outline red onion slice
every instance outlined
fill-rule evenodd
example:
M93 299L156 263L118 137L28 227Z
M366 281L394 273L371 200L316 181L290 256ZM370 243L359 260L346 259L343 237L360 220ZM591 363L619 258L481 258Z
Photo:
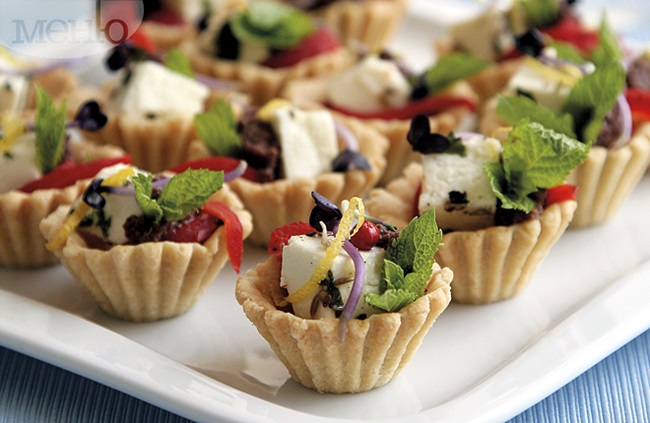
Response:
M243 175L247 169L248 165L246 161L242 160L240 160L239 164L233 169L227 172L224 172L224 182L229 182Z
M349 240L344 240L343 248L352 260L355 268L355 274L349 294L348 298L345 304L341 315L339 318L339 340L342 341L344 339L347 328L347 322L352 319L354 312L361 297L365 280L366 269L365 268L365 263L359 251Z
M616 105L619 109L622 122L622 129L621 134L617 140L612 144L612 148L616 148L624 146L628 143L632 136L633 125L633 121L631 109L629 104L624 94L619 94L617 98Z
M355 135L351 131L348 126L347 126L341 122L334 120L334 122L337 134L344 142L349 150L357 152L359 149L359 144L357 139Z

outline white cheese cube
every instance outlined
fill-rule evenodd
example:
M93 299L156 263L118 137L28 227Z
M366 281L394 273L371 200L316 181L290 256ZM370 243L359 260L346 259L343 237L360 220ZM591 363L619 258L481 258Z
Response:
M494 61L503 53L514 47L514 38L509 26L507 15L503 10L495 7L490 7L483 13L471 19L456 24L450 27L450 33L456 45L462 50L473 54L485 60Z
M19 75L0 75L0 112L20 112L24 109L29 87L29 82L27 78Z
M357 65L342 73L331 78L327 87L327 98L331 104L361 112L370 112L390 108L402 107L410 100L411 87L408 81L393 61L383 60L376 56L367 56Z
M5 153L0 153L0 194L8 191L19 188L28 182L41 177L41 173L35 163L36 151L36 136L34 132L30 132L23 135L16 140L9 152Z
M533 59L525 59L523 64L511 78L507 86L508 93L512 94L521 93L531 96L533 100L555 112L561 111L573 86L582 76L581 70L576 66L568 64L564 65L560 68L551 67Z
M286 287L290 294L296 291L306 283L320 262L325 257L326 247L322 244L320 236L312 236L303 235L292 237L283 249L281 279L281 286ZM382 272L385 250L376 247L368 251L360 251L364 261L366 274L363 293L370 292L378 293ZM337 285L344 305L347 301L352 285L352 281L355 273L354 263L343 249L335 259L331 269L334 280L348 281ZM319 304L314 315L311 314L311 307L315 294L300 302L293 304L294 313L298 316L305 318L318 318L335 317L334 311ZM363 314L370 315L380 311L366 304L362 294L354 313L355 317Z
M117 90L112 106L117 112L138 118L163 118L171 116L186 116L191 119L195 114L202 112L204 108L204 103L210 93L208 87L188 77L171 70L161 64L151 61L146 61L136 64L133 68L126 84Z
M291 107L277 107L269 119L273 129L279 140L282 154L283 174L286 179L313 178L332 169L331 162L338 154L338 142L335 125L331 113L324 110L302 110Z
M496 207L496 197L491 188L486 174L483 169L485 163L499 162L501 150L501 145L497 139L478 136L464 141L466 149L466 156L444 153L423 155L422 161L423 167L423 183L418 205L420 215L431 208L436 208L436 217L438 225L441 229L470 230L489 226L493 224Z

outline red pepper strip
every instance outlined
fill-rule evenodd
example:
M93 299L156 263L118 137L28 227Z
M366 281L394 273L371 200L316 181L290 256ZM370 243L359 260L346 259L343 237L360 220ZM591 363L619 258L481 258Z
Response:
M243 255L243 231L240 220L237 216L228 206L221 202L214 200L210 200L201 208L206 212L218 218L224 222L226 240L226 244L229 260L235 272L239 274Z
M332 31L325 27L320 27L304 39L295 47L285 50L280 51L274 54L268 59L261 64L271 68L282 68L292 66L306 59L338 49L341 46L339 41Z
M562 184L548 189L545 201L545 207L549 206L555 203L566 201L576 200L577 192L577 186L570 184Z
M119 157L98 159L91 162L79 164L71 160L67 160L50 172L44 175L41 178L28 182L17 190L27 193L31 193L37 190L42 189L64 188L72 185L79 180L91 178L95 176L101 169L118 163L131 164L131 157L127 155Z
M434 115L450 108L457 107L466 107L471 111L475 111L477 107L476 102L469 98L465 97L437 96L432 96L416 101L410 102L405 106L398 108L392 108L374 112L362 112L349 109L328 104L327 107L342 114L362 119L372 119L393 120L391 119L405 120L410 119L417 115L422 114L429 116Z
M150 54L156 54L157 50L156 45L146 32L140 27L129 37L130 43L137 47L142 49L146 52Z
M227 172L236 168L239 164L240 160L232 158L219 156L214 156L212 157L208 157L185 162L172 167L169 170L176 173L180 173L189 168L193 170L202 169ZM242 177L253 182L260 182L261 180L258 175L257 170L249 166L248 166Z
M641 123L650 121L650 91L646 91L638 89L630 88L625 91L626 100L628 101L632 114L634 127Z
M572 15L568 15L558 22L549 27L540 29L543 33L558 41L566 42L574 46L584 53L588 53L593 49L598 46L599 42L598 32L593 30L587 29L583 27L578 17Z
M308 222L293 222L277 228L272 232L268 247L268 255L281 255L283 247L286 245L291 237L297 235L304 235L315 231Z

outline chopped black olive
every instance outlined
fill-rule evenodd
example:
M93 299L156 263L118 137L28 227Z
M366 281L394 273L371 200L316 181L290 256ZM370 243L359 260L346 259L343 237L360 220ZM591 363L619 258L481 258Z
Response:
M539 56L545 45L543 37L540 31L536 29L532 29L520 35L515 37L515 43L516 47L522 54L530 56L535 57Z
M80 107L74 119L75 124L81 129L89 131L95 131L104 127L107 122L107 116L101 112L99 104L95 101L88 101Z
M424 115L417 115L412 121L409 131L407 135L407 139L412 146L413 150L424 154L441 153L447 150L451 143L448 137L437 133L430 133L430 125L428 117Z
M101 194L101 192L105 191L105 187L102 186L103 179L97 178L92 181L85 191L83 195L82 200L91 207L95 209L102 209L105 205L106 201Z
M240 45L239 41L235 36L229 24L225 24L221 29L215 40L217 56L220 58L230 60L236 60L240 54Z
M449 201L453 204L466 204L470 201L467 200L467 192L451 191L448 193Z
M321 230L320 222L322 221L325 225L327 229L331 231L340 221L342 217L342 213L336 205L326 198L316 192L312 192L312 197L317 205L312 210L309 218L309 222L312 227L317 230Z
M350 170L370 170L370 165L365 157L358 152L348 149L344 149L332 162L332 168L334 172L344 172Z

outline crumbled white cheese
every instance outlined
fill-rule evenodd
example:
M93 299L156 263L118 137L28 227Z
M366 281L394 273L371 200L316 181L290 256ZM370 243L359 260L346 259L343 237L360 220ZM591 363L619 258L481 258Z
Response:
M170 116L183 116L192 117L196 114L202 112L204 108L204 103L209 94L209 88L193 79L171 70L163 65L153 61L144 61L133 66L127 79L126 84L118 88L111 107L118 112L131 116L144 119L151 118L164 118Z
M399 69L395 62L370 55L365 58L357 65L331 78L327 86L327 99L333 105L361 112L369 112L389 108L401 107L409 101L411 91L411 87L407 79Z
M12 112L17 113L23 111L29 88L29 81L26 77L18 75L0 75L0 112Z
M0 153L0 194L8 191L19 188L28 182L41 177L41 173L36 164L36 136L34 132L29 132L24 134L16 140L11 149L6 153Z
M493 222L493 217L496 210L496 197L491 188L483 167L485 163L490 163L499 161L501 150L501 145L497 139L478 136L464 141L466 149L466 155L440 153L423 155L422 161L423 167L423 183L418 205L420 215L431 208L436 208L437 225L443 229L465 230L488 226ZM465 203L455 203L450 200L450 195L464 197Z
M291 237L287 245L283 248L281 279L280 284L288 290L290 295L305 284L325 255L326 247L322 245L320 236L312 237L305 235ZM364 261L366 274L363 293L370 292L378 293L385 254L385 250L375 247L368 251L360 251ZM341 251L335 259L331 269L334 281L348 281L337 286L340 292L343 304L347 301L352 285L352 281L355 273L353 263L345 251ZM315 294L298 303L293 304L294 313L298 316L305 318L318 318L335 317L334 310L319 304L313 317L311 313L311 307ZM362 314L370 315L379 311L365 303L362 294L354 313L355 318Z
M270 122L280 143L282 153L283 175L286 179L313 178L325 172L331 171L333 159L338 155L338 141L333 118L330 112L323 110L303 110L288 106L283 106L275 109L271 115Z
M456 45L462 50L473 54L483 59L493 61L497 59L500 55L514 47L514 36L511 31L506 13L499 8L493 7L489 7L486 11L471 19L456 24L450 27L450 33Z

